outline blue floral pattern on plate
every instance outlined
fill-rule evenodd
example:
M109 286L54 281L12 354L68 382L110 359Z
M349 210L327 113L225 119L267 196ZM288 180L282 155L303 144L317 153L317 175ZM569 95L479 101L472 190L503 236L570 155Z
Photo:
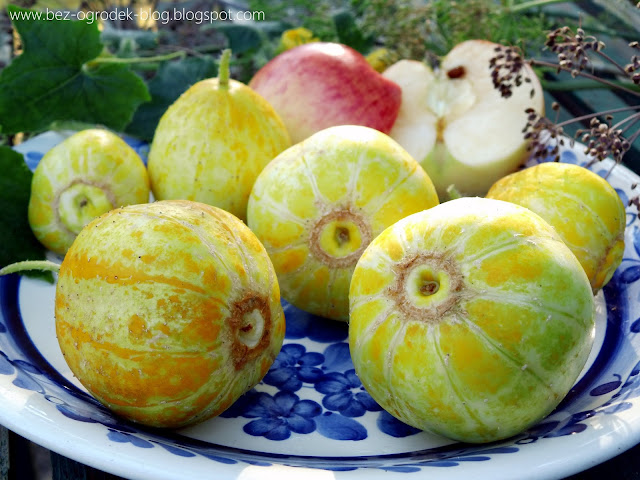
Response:
M132 449L142 459L153 452L163 452L168 478L180 476L184 472L171 470L171 458L194 465L209 462L228 469L222 478L234 478L239 470L247 467L268 469L277 466L317 468L345 477L366 468L368 475L399 475L404 478L435 468L466 475L472 465L511 465L509 458L529 460L536 447L561 439L572 442L598 434L596 427L603 419L638 418L625 441L625 448L640 441L640 414L630 415L640 409L640 269L640 224L634 207L629 207L625 257L619 269L601 294L600 340L589 367L555 412L537 425L507 441L486 445L470 445L447 441L420 431L399 421L383 410L364 389L355 372L349 355L347 324L317 318L283 302L287 323L285 344L272 367L260 384L240 398L231 408L199 430L154 430L130 423L116 417L79 387L61 367L38 347L43 342L32 338L38 322L53 322L53 318L34 318L24 311L25 301L20 292L30 292L36 280L12 276L0 278L0 403L13 405L1 392L27 392L42 400L38 405L54 422L71 426L93 426L93 441L118 445L130 455ZM625 202L630 195L630 186L639 178L621 167L622 172L611 180ZM585 164L586 159L577 148L562 151L562 161ZM26 160L33 169L45 150L37 149L25 153ZM610 165L595 164L593 170L604 176L609 171ZM146 145L134 146L143 156ZM73 457L74 452L64 450L63 454ZM108 462L98 465L108 469ZM1 408L0 421L5 422ZM611 449L611 456L620 450Z

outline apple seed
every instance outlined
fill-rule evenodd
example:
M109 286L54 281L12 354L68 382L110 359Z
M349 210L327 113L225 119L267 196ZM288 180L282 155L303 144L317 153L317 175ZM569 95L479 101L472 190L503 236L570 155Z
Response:
M459 66L451 69L447 71L447 74L448 78L453 79L461 78L465 76L466 72L464 66Z

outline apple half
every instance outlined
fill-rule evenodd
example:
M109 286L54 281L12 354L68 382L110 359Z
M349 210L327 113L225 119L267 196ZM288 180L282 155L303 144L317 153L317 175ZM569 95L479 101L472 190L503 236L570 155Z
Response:
M532 81L514 89L510 98L503 98L493 84L489 60L496 55L497 44L483 40L469 40L456 45L441 61L436 70L421 62L412 60L401 60L384 71L383 76L399 85L402 90L402 101L399 113L390 133L425 169L436 187L440 198L446 198L447 188L452 184L463 195L484 195L495 181L517 169L528 157L527 144L522 131L527 121L526 109L531 108L538 113L544 114L544 99L540 82L531 68L526 64L524 73Z

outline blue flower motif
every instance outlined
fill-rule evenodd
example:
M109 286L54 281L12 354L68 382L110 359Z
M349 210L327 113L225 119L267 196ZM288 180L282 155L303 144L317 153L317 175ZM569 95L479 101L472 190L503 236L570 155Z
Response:
M401 438L417 434L422 431L418 429L408 425L394 417L386 411L382 411L377 420L377 425L380 430L381 431L389 435L397 438Z
M578 159L574 151L570 150L565 150L561 152L560 157L560 161L564 163L579 164Z
M317 418L318 432L324 436L333 440L348 441L358 441L366 439L368 435L367 429L357 421L342 415L336 414L332 412L326 412Z
M629 199L628 195L627 194L623 189L617 188L615 190L618 195L620 198L623 204L624 205L628 205Z
M342 341L348 337L348 326L345 322L332 320L316 316L297 308L283 300L282 303L286 318L286 329L285 338L290 339L299 339L307 337L315 342L324 343L330 343Z
M263 380L266 384L278 387L280 390L294 392L299 390L302 386L303 382L313 383L319 379L323 374L322 370L318 367L324 360L324 356L316 352L306 352L306 348L299 344L288 344L283 346L273 365Z
M232 418L243 417L248 408L255 403L255 399L261 394L257 390L251 389L240 397L226 410L220 414L220 417L227 418Z
M154 446L152 443L137 436L133 434L112 429L109 429L107 435L110 440L119 443L130 443L137 447L142 448L153 448Z
M629 284L634 283L640 279L640 264L636 265L633 265L621 271L620 278L621 283Z
M633 245L635 252L639 257L640 255L640 229L638 226L634 226L632 230L633 241Z
M321 368L325 371L346 371L354 368L351 357L348 343L344 342L340 342L328 346L323 353L324 357L324 362Z
M37 392L45 395L45 390L38 380L37 380L28 372L22 368L18 367L17 370L17 374L16 378L12 382L12 384L20 388ZM17 366L15 361L13 364Z
M196 456L196 454L188 450L177 447L173 445L167 444L163 442L153 442L155 443L163 448L169 452L175 455L187 458Z
M10 375L14 373L15 372L15 368L7 357L4 353L0 351L0 374L5 375Z
M350 417L359 417L364 415L368 411L380 411L382 409L365 390L356 374L354 369L350 369L343 373L339 372L331 372L323 376L315 385L316 390L325 395L322 401L323 406L329 410L340 412L343 416Z
M0 374L5 375L11 375L16 373L16 377L13 379L12 384L20 388L30 390L44 394L46 392L39 381L33 377L33 374L40 374L42 373L40 369L31 363L20 359L12 360L9 359L4 352L0 351Z
M640 280L640 261L638 258L626 257L623 260L623 264L615 274L619 276L621 283L630 284ZM636 226L631 230L632 240L632 245L637 256L640 256L640 229Z
M114 430L124 431L129 433L133 433L137 430L128 426L113 415L113 413L92 397L82 392L68 392L71 394L65 396L65 400L51 394L45 395L45 399L56 406L56 409L66 417L80 422L93 423L99 423L108 427Z
M616 377L616 379L612 381L602 384L592 389L589 393L592 396L596 396L605 395L609 393L618 389L622 384L622 377L618 374L613 374L613 377Z
M244 414L248 417L259 417L242 428L247 433L254 436L263 436L268 439L277 441L289 439L291 432L301 434L307 434L316 430L316 423L314 418L321 414L323 408L317 403L310 400L300 400L298 396L290 392L282 391L272 396L262 392L256 397L255 402Z

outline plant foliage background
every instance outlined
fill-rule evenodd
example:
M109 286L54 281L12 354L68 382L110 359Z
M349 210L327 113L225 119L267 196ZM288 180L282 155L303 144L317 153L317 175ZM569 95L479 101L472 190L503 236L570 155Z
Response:
M218 59L223 49L232 49L231 77L246 83L258 69L283 50L300 43L315 40L342 42L363 53L379 70L402 58L409 58L434 63L462 40L480 38L518 47L526 56L546 58L554 54L543 49L547 33L563 25L580 25L594 35L608 35L624 42L636 39L638 29L607 14L606 10L591 18L575 16L577 1L535 0L208 0L163 1L145 0L0 0L0 167L2 192L15 192L8 196L0 193L0 210L14 214L0 216L0 267L19 260L42 258L44 251L34 240L26 216L31 174L11 148L35 134L52 129L81 129L98 125L150 141L160 116L189 86L202 79L216 76ZM42 20L10 18L31 12L115 12L124 10L156 15L157 21L136 18L100 21ZM603 84L588 80L576 84L568 73L559 75L550 67L536 67L546 92L561 91L566 88L601 88ZM256 12L253 21L197 21L172 18L175 9L196 19L198 14L216 12L221 19L237 12ZM609 66L593 63L592 72L616 79ZM619 8L637 11L634 0L611 0ZM559 111L557 121L571 117L571 112Z
M288 45L283 45L283 32L302 27L308 29L316 40L342 42L365 54L379 53L386 65L404 57L433 62L462 40L481 38L509 45L517 45L528 55L543 55L544 33L561 25L580 23L592 33L615 33L617 37L634 39L636 32L607 17L580 19L567 6L577 2L561 2L554 0L425 0L412 2L404 0L193 0L166 2L155 0L51 0L23 1L0 0L0 131L4 143L13 144L22 140L24 135L66 126L70 122L98 124L150 140L160 115L189 86L201 79L216 75L216 61L223 48L232 48L232 77L247 83L257 69ZM89 23L74 21L11 21L8 11L22 7L36 11L85 12L110 12L123 11L154 13L159 20L130 19ZM239 12L255 12L253 21L189 21L173 18L172 12L177 9L183 12L218 12L221 19ZM46 76L36 72L43 64L47 66ZM306 41L289 35L289 42Z

